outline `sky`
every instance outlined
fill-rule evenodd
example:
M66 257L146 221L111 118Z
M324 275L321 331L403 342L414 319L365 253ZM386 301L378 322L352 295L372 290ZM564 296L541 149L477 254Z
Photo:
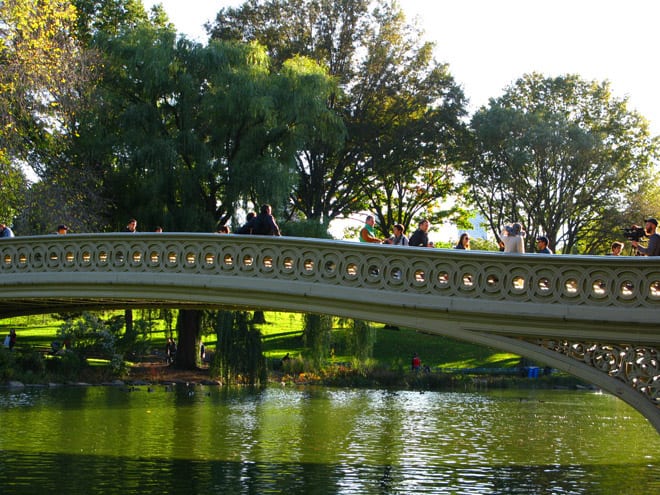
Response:
M660 2L652 0L399 0L399 4L410 19L416 19L424 30L426 39L436 43L435 54L437 61L449 64L449 70L470 101L469 113L487 104L489 98L500 96L505 89L524 74L534 72L553 77L570 73L580 75L583 79L610 82L613 95L618 98L629 97L629 107L649 119L652 134L660 135L660 66L657 53L660 48L660 29L656 26L660 15ZM240 0L143 0L146 7L160 2L180 33L202 42L207 39L202 24L213 20L219 8L240 5Z

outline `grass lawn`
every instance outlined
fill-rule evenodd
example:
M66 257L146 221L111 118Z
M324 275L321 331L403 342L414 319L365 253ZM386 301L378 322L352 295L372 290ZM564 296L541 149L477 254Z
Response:
M410 364L413 353L418 352L423 364L433 368L513 367L519 362L519 356L489 348L440 336L426 334L403 328L399 330L384 328L382 324L372 324L375 332L375 342L373 352L373 359L382 366L407 368ZM302 334L303 321L301 314L280 312L265 312L267 323L259 326L263 336L263 346L266 357L278 359L288 353L293 357L304 353ZM18 337L17 347L30 346L41 349L50 348L50 343L56 339L58 330L63 322L50 315L34 315L0 320L0 335L6 335L12 327L16 329ZM344 329L338 327L333 330L333 345L335 352L332 360L336 362L350 362L352 357L346 354L344 342ZM162 350L165 345L165 323L161 320L152 320L154 330L149 334L153 349ZM214 350L216 343L215 334L202 336L207 350ZM133 315L136 320L141 319L143 312L136 310ZM102 317L107 318L117 313L107 312Z
M417 352L422 360L422 364L434 369L439 367L443 368L512 367L518 364L520 357L517 355L441 336L427 334L408 329L392 330L375 323L371 325L375 330L375 342L373 352L373 359L384 366L409 366L413 353ZM264 352L267 357L280 358L289 353L295 357L304 351L302 339L302 314L272 312L266 314L267 324L259 326L264 337ZM351 356L342 354L344 329L338 327L333 330L336 353L333 360L337 362L351 362Z

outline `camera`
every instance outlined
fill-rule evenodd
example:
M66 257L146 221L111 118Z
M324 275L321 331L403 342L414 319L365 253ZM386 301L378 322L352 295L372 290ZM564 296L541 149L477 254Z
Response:
M645 228L641 227L631 227L629 228L623 228L623 234L626 239L632 241L638 241L646 236Z

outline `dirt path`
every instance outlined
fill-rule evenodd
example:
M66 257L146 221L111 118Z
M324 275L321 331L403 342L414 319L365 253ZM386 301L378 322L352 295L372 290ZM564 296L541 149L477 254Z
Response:
M125 378L126 381L134 382L139 381L153 383L180 383L184 382L193 383L206 383L212 381L209 372L208 368L199 368L195 370L183 370L177 369L160 362L143 362L138 365L131 367L128 374Z

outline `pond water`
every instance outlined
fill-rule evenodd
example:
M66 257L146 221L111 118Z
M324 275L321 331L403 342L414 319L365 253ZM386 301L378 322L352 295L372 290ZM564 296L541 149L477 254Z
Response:
M0 494L64 493L69 494L209 494L220 493L243 494L432 494L581 494L660 493L660 436L638 412L610 395L578 391L506 390L461 393L310 388L270 388L260 391L160 385L152 387L77 387L0 389Z

